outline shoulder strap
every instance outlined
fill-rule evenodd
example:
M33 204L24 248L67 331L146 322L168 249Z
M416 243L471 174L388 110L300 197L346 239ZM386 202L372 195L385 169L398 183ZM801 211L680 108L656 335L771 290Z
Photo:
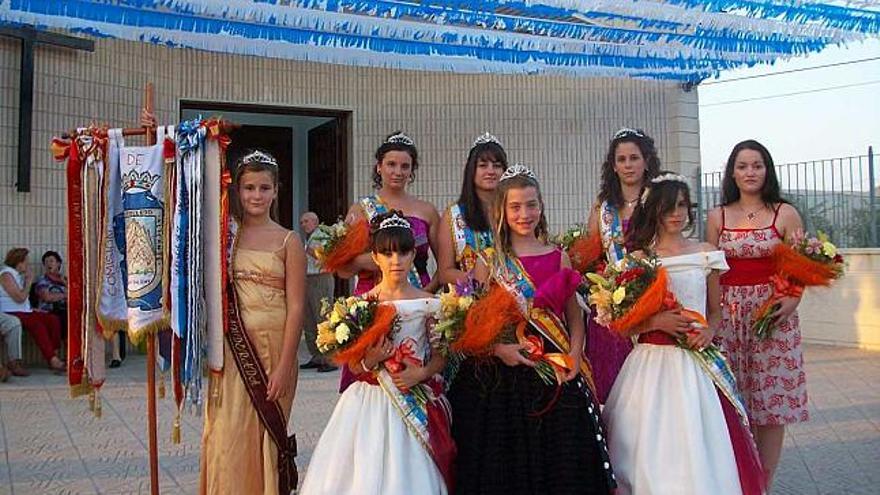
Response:
M719 208L721 208L721 218L722 222L721 226L721 230L724 230L725 226L725 209L723 205Z
M775 209L774 210L774 216L771 224L774 228L776 226L776 222L783 203L778 203Z
M294 231L290 230L286 235L283 241L282 248L282 249L286 248L287 245L289 240L292 236L294 233Z

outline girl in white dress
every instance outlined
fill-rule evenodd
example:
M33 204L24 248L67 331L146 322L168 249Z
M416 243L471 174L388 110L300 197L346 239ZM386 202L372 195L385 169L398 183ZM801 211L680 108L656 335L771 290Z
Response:
M408 275L413 264L415 241L410 225L401 212L392 210L371 220L371 247L373 259L381 271L382 279L366 296L378 298L379 303L395 305L399 325L375 345L366 348L362 359L347 364L357 380L342 393L310 460L300 494L305 495L376 495L445 494L455 448L449 432L449 406L442 392L443 386L439 373L445 365L445 359L431 348L429 334L434 315L440 308L439 299L411 285ZM418 387L420 394L411 393Z
M629 333L639 337L634 349L627 358L610 392L603 414L608 429L609 451L617 476L619 494L650 495L670 494L759 495L764 492L763 474L748 426L748 421L733 378L724 359L717 355L708 358L698 352L710 345L720 319L719 275L728 268L723 253L710 245L686 239L682 233L693 220L688 186L684 177L667 173L652 179L633 217L633 224L627 236L631 248L658 255L669 276L669 288L683 308L705 314L709 327L698 326L678 310L662 311ZM684 338L687 348L676 344Z

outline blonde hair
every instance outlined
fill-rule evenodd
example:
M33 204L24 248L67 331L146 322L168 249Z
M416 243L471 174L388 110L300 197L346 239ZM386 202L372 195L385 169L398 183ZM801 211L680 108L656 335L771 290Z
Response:
M545 206L540 187L536 179L523 175L517 175L499 182L497 187L493 209L497 223L495 227L495 249L496 253L494 265L496 269L506 267L507 258L513 256L510 238L510 229L507 223L506 212L506 207L508 192L512 189L523 189L531 187L535 188L541 209L540 219L535 229L535 237L544 243L548 242L548 224L545 214Z

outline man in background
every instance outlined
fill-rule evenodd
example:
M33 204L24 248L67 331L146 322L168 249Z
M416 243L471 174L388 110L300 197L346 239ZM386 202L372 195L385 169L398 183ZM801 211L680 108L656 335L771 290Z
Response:
M305 247L307 258L307 278L306 305L303 319L304 329L304 337L311 356L310 360L299 367L303 369L317 368L317 372L326 372L333 371L338 368L332 365L328 359L319 352L316 344L317 332L317 324L322 321L321 312L321 300L326 298L332 301L334 293L334 282L332 274L322 273L315 254L315 248L317 244L326 234L318 229L319 219L315 212L305 212L300 219L301 234L305 240Z

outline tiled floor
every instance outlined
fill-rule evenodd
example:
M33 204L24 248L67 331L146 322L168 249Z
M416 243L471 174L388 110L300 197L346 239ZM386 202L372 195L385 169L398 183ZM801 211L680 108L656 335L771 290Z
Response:
M84 398L70 400L64 379L36 369L34 376L0 385L0 494L119 494L150 493L146 447L144 358L134 357L125 362L121 369L111 370L102 394L103 416L95 419ZM812 421L788 429L782 461L773 493L799 495L880 494L880 353L823 346L806 346L806 354ZM170 398L159 401L160 488L162 494L192 494L197 492L201 417L184 414L181 445L173 445L170 440L174 409ZM298 436L300 453L298 463L303 473L322 428L335 402L338 373L318 374L311 370L301 372L299 389L294 408L293 427Z

